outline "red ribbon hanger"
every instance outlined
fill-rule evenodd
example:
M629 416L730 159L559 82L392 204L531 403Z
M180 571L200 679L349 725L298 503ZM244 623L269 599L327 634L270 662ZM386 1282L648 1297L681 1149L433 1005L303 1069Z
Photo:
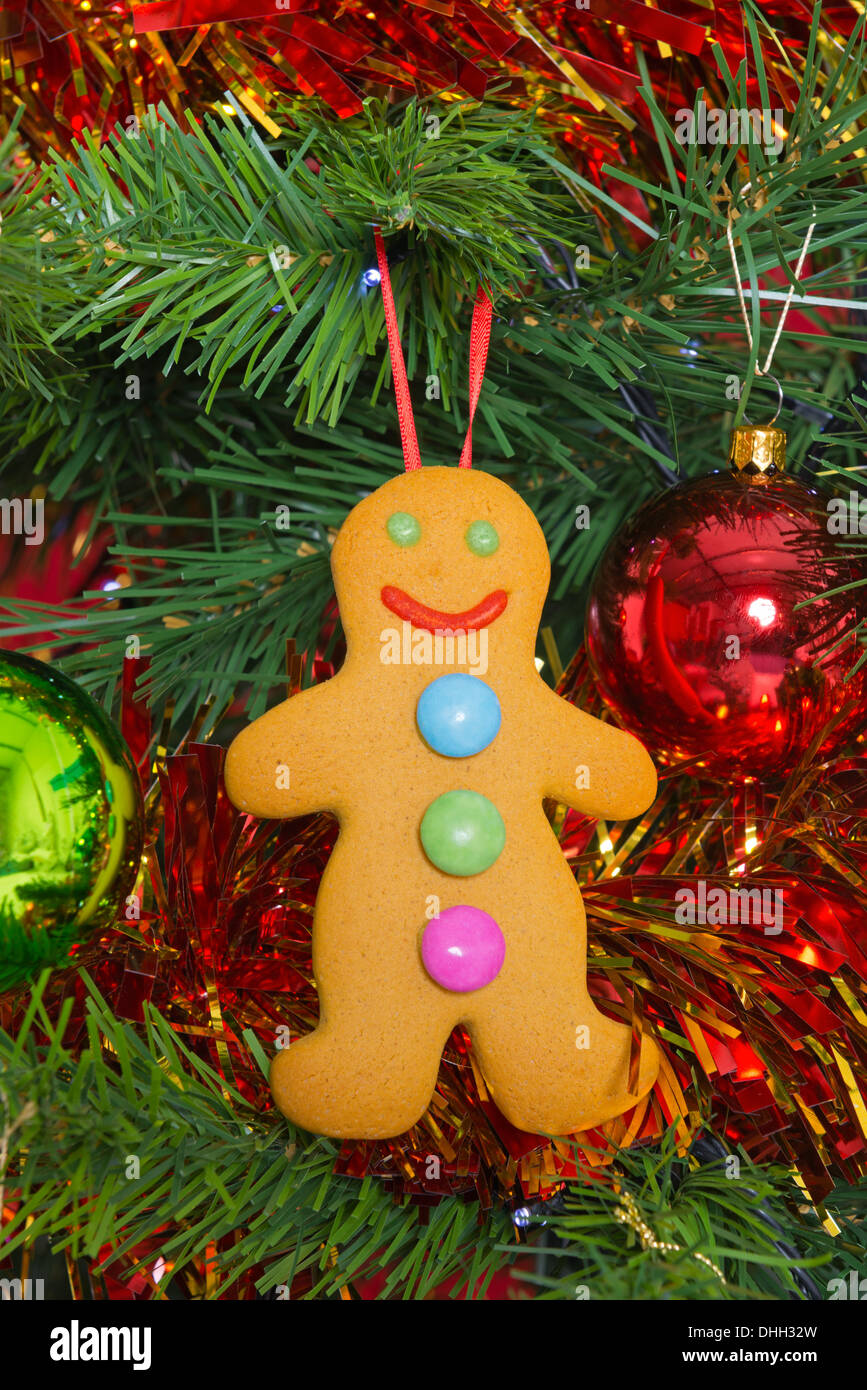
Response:
M374 233L389 349L404 459L406 471L411 471L422 467L404 358L400 341L397 317L384 242L379 228L375 228ZM474 307L471 331L469 371L469 422L466 436L458 466L468 468L472 467L472 425L482 386L491 332L492 304L483 286L479 284Z

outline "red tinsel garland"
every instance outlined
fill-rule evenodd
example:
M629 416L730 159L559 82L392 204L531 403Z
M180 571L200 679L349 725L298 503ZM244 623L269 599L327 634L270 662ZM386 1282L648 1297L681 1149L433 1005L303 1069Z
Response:
M266 129L276 130L270 114L287 95L320 96L340 119L357 113L368 93L445 94L481 100L495 87L498 100L539 103L590 167L627 158L643 117L635 46L644 50L658 99L666 110L692 106L697 89L714 85L711 44L718 43L732 73L751 50L741 5L715 0L665 0L664 6L637 0L595 0L587 8L568 0L527 7L513 0L415 0L402 5L371 0L215 0L160 0L132 6L124 0L10 0L0 11L0 117L8 121L20 103L26 108L22 131L37 156L48 146L65 147L88 127L99 135L142 115L146 107L164 100L179 118L215 105L228 88ZM769 0L762 6L775 38L760 28L771 99L791 111L800 89L787 64L797 68L808 43L812 6ZM851 0L823 7L825 32L847 40L859 18L859 7Z

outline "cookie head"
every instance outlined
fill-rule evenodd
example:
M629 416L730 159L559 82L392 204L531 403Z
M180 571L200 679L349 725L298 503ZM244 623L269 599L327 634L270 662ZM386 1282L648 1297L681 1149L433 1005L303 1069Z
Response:
M351 649L380 641L383 629L406 624L432 632L486 629L497 645L533 648L551 571L545 538L531 510L512 488L489 473L453 467L426 467L393 478L361 502L348 515L332 551L332 569L342 620Z

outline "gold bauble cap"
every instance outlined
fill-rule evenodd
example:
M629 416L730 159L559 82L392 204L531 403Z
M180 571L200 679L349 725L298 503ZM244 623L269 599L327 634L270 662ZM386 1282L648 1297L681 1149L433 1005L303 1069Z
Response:
M773 426L739 426L732 430L729 455L729 462L733 471L749 477L772 476L785 470L786 435L784 430Z

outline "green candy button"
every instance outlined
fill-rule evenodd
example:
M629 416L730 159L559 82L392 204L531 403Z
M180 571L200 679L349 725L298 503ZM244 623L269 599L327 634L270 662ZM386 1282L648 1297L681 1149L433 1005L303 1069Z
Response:
M397 545L404 547L414 546L419 541L421 534L421 528L417 519L410 514L403 512L395 512L388 519L386 523L386 530L391 540Z
M468 528L465 534L465 540L468 547L475 555L486 556L494 553L499 548L499 537L495 528L487 521L479 520L472 523Z
M505 846L505 826L499 812L489 799L477 792L461 789L448 792L435 799L428 807L421 821L420 834L424 851L431 862L444 873L459 876L469 876L483 872L495 862Z

